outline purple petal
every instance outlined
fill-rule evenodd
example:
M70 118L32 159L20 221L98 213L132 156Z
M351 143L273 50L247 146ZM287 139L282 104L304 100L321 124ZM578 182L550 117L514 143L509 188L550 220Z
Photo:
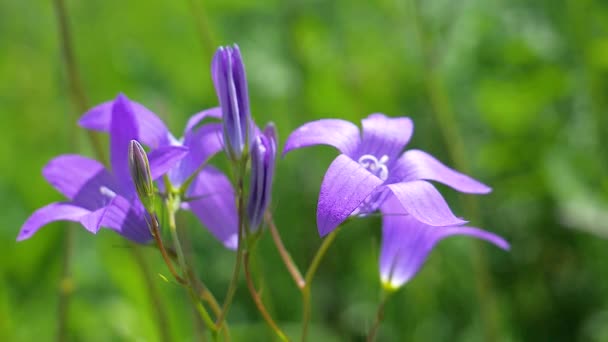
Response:
M101 225L113 230L129 240L139 243L144 243L149 242L152 238L145 216L143 207L139 201L135 201L132 205L128 200L121 196L116 196L108 206L106 211L103 216Z
M431 180L439 182L449 186L458 191L466 193L485 194L491 192L491 188L480 182L468 176L458 172L446 166L429 154L423 151L417 150L408 150L399 158L396 164L391 171L391 178L398 182L424 179L425 180Z
M283 156L292 150L296 149L320 144L333 146L339 150L340 152L349 156L353 156L359 146L361 140L360 135L359 128L352 123L344 120L336 119L324 119L304 124L292 132L286 141L283 152Z
M499 236L476 228L451 226L445 227L435 227L426 225L417 220L413 216L405 214L399 215L394 214L403 211L399 202L392 198L386 202L382 208L383 213L387 213L383 218L382 243L380 259L379 263L381 279L384 284L392 288L399 288L415 276L423 265L434 246L443 238L455 235L465 235L485 240L505 250L509 250L509 244Z
M413 124L410 118L405 117L393 118L388 117L383 114L375 113L362 120L363 134L362 142L360 148L357 153L357 156L368 154L373 155L379 158L385 155L389 157L389 160L396 160L399 155L411 138L413 131Z
M56 221L68 221L79 222L82 217L90 213L90 211L84 208L67 203L52 203L35 211L26 221L21 228L16 241L21 241L29 238L33 235L43 226Z
M386 185L400 202L406 212L410 214L416 219L426 224L433 226L440 226L459 225L466 222L454 216L448 205L440 194L433 185L425 181L412 181L408 182L397 183Z
M236 250L238 238L238 221L234 190L228 178L219 171L211 166L206 166L198 175L189 189L187 196L193 198L199 198L189 203L189 206L192 211L209 231L228 248Z
M112 118L110 128L110 145L111 149L110 154L111 159L112 171L119 185L119 192L127 198L131 198L134 193L134 187L130 175L128 164L128 153L129 145L131 140L137 140L138 134L138 128L136 124L135 117L132 107L128 99L120 93L114 102L112 109Z
M156 148L169 143L169 133L167 127L158 116L138 102L128 100L130 103L135 116L136 123L139 130L137 140L152 148ZM112 109L115 100L111 100L96 106L85 113L80 119L78 123L81 127L96 131L109 132L112 118Z
M211 118L220 119L222 118L222 112L220 107L215 107L213 108L207 109L200 112L191 116L187 123L184 133L184 136L188 136L198 123L207 118Z
M223 149L222 128L220 123L210 123L202 126L196 130L192 131L184 137L184 145L189 149L189 153L182 160L176 169L172 170L170 174L170 179L174 185L178 185L182 183L195 172L199 166L221 150Z
M155 180L162 176L177 165L189 152L188 148L181 146L164 146L150 152L148 155L148 159L153 180Z
M371 193L382 184L381 180L347 156L341 153L332 163L329 167L324 177L320 191L317 210L317 223L320 236L324 236L332 231L354 212Z
M62 155L51 160L43 169L42 173L49 183L65 196L71 200L77 205L90 210L95 210L105 205L107 201L99 190L103 187L111 189L115 187L114 180L101 163L97 161L78 155Z

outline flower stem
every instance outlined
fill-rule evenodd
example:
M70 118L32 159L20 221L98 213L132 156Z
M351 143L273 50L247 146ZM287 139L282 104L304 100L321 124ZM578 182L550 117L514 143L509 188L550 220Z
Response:
M258 310L272 330L276 333L280 340L285 341L290 341L287 337L274 321L269 313L266 308L260 296L255 287L249 267L249 258L250 252L247 250L245 250L244 255L244 266L245 276L250 294L255 303Z
M334 241L339 231L339 228L337 228L325 238L316 253L305 275L305 286L301 290L302 294L303 314L301 341L306 341L307 337L308 329L310 319L311 303L310 305L311 288L311 284L315 274L325 254Z
M270 230L274 243L288 271L292 277L297 286L301 290L305 287L306 283L299 269L293 260L290 254L285 247L283 243L280 235L272 217L272 213L268 210L265 214L265 219L268 226Z
M417 5L417 0L411 0L411 6L412 20L417 36L419 47L423 54L425 79L428 94L436 121L442 135L447 150L457 169L467 174L470 169L465 157L464 140L458 128L457 119L452 109L451 103L435 64L436 59L432 52L431 47L425 34L421 15ZM484 340L493 341L498 339L499 321L497 307L483 247L481 244L473 244L472 249L472 259L480 308L480 314L484 328ZM460 196L466 216L471 220L480 223L481 219L479 211L479 205L475 196Z
M146 284L148 293L153 307L155 310L160 337L160 341L166 342L171 341L171 338L167 323L168 319L161 299L152 277L152 273L138 245L131 243L129 249L133 257L138 265Z
M178 283L185 285L186 281L181 277L175 269L170 257L164 245L160 236L160 232L158 224L157 216L152 213L148 213L150 214L150 227L151 233L163 258L163 259L169 270Z
M366 340L368 342L374 342L381 323L384 317L384 309L390 294L385 290L383 290L381 296L380 302L377 309L375 319L373 324L368 333Z
M186 261L180 241L177 231L175 220L176 206L171 197L168 199L167 204L169 227L174 244L178 260L181 268L183 272L187 272L188 267ZM186 283L184 284L191 299L201 318L207 327L211 332L214 339L217 339L217 328L206 309L195 292L189 279L189 277L186 277Z
M244 181L243 179L245 171L245 165L240 165L237 176L237 192L238 200L237 204L238 220L238 242L234 268L233 273L220 314L215 323L218 329L222 327L223 322L230 308L237 286L240 273L240 270L243 257L244 245L245 210L244 203Z

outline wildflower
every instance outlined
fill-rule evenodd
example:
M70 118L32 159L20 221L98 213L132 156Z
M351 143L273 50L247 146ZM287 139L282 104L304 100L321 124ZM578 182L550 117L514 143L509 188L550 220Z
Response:
M189 183L183 194L186 202L182 203L181 208L191 210L194 214L212 234L228 248L235 249L238 241L238 222L234 191L230 182L224 174L210 165L205 165L206 161L223 148L220 123L214 122L198 125L207 118L217 119L221 118L221 111L218 107L202 111L194 115L189 119L185 128L183 138L177 139L168 130L166 126L158 116L142 105L129 99L135 115L135 129L138 133L137 140L152 149L149 156L154 155L159 150L170 147L179 147L186 148L190 152L170 169L167 175L173 188L178 188ZM79 121L80 126L88 129L105 132L110 132L109 112L113 101L109 101L96 106L83 115ZM161 183L158 188L163 188Z
M245 71L238 45L220 47L215 54L212 63L212 76L222 112L223 124L223 133L226 152L232 160L240 160L246 151L251 123L247 84Z
M417 150L402 151L409 141L413 131L413 123L408 117L390 118L382 114L373 114L362 120L363 134L360 135L358 127L347 121L336 119L325 119L307 123L294 131L287 139L283 154L295 149L320 144L331 145L338 149L341 153L330 165L323 179L320 191L317 210L317 224L321 236L328 234L350 216L363 216L380 209L383 202L390 196L396 196L405 211L418 221L430 226L448 226L459 225L465 222L454 215L441 195L428 180L438 181L461 192L483 194L492 191L489 187L465 175L452 170L427 153Z
M119 95L109 108L108 123L110 135L112 173L99 162L80 155L62 155L51 160L43 169L43 175L51 185L69 199L69 201L52 203L35 211L24 223L17 238L18 242L29 238L43 226L51 222L63 220L79 222L90 232L97 233L101 226L106 227L135 242L144 243L152 239L146 221L144 208L135 195L135 189L129 173L128 160L129 142L137 137L134 114L126 97ZM167 146L150 155L149 160L152 180L160 177L175 165L187 152L187 148Z
M273 124L268 124L263 133L258 135L253 141L251 151L251 178L247 213L249 221L250 229L254 230L258 228L262 220L265 211L270 201L277 147L276 142L276 130Z
M427 225L415 219L412 215L404 214L402 206L393 196L383 203L381 210L384 214L382 225L382 243L379 262L380 275L383 286L389 290L394 290L402 286L417 274L435 245L444 238L456 235L465 235L485 240L505 250L509 250L509 244L499 236L473 227L455 226L436 227Z

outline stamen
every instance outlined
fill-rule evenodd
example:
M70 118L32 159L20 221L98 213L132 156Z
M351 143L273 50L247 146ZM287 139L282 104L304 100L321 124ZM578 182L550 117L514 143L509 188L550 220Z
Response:
M101 194L111 199L115 197L116 197L116 193L107 187L105 186L101 186L99 190Z
M358 163L373 174L375 175L383 181L387 180L389 176L389 171L387 165L386 165L390 158L386 155L381 156L379 159L374 156L369 154L365 154L358 159ZM387 190L385 189L380 192L373 193L364 200L358 208L354 210L351 216L364 216L377 210L380 205L387 198L388 194Z

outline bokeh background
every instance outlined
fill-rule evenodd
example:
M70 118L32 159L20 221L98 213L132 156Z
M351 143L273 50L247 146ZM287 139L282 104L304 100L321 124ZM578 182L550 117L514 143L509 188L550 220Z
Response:
M412 116L416 126L410 146L429 151L447 164L466 171L493 187L492 194L473 198L439 186L455 212L477 225L504 236L513 245L510 253L467 238L451 238L440 243L421 272L390 300L379 336L381 341L540 341L608 341L608 113L608 3L600 0L493 0L363 1L279 0L79 1L65 0L75 59L89 106L112 98L121 91L157 112L178 135L190 114L217 104L209 72L210 59L217 46L238 42L246 63L253 114L258 124L270 120L277 124L282 142L291 130L310 120L334 116L356 122L373 112ZM58 302L67 224L50 224L26 242L14 242L21 224L37 207L62 198L41 176L41 168L54 156L64 153L94 154L85 134L74 124L81 110L72 103L53 1L0 1L0 127L0 341L43 341L57 338ZM67 316L69 341L158 341L161 335L156 323L159 309L166 318L165 328L173 341L193 340L202 335L183 289L157 275L169 275L157 253L150 248L140 250L162 302L154 304L136 256L120 237L103 229L96 237L73 225L72 280L62 285L73 290ZM362 341L372 322L380 291L377 263L379 248L380 218L356 220L343 229L321 267L313 287L312 341ZM322 175L336 153L331 148L319 147L293 152L278 163L273 206L278 227L297 264L305 269L320 242L315 223L316 202ZM267 234L259 247L258 272L264 275L263 296L278 322L292 337L299 337L300 298ZM220 300L224 296L235 256L221 247L188 213L179 219L189 236L197 272ZM242 283L228 319L236 342L272 339Z

